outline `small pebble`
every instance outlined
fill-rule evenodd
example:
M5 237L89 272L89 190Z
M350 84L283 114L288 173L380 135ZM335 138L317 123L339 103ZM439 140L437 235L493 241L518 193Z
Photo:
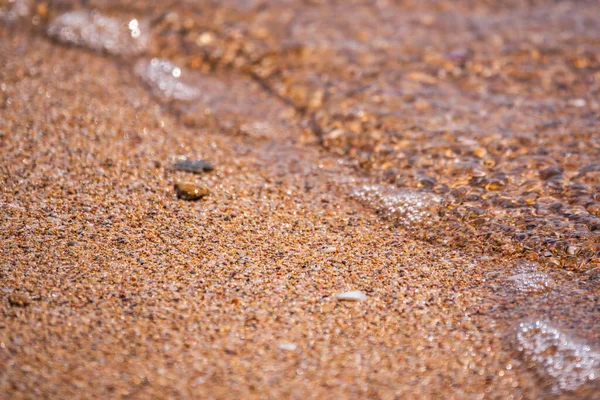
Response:
M210 172L210 171L214 170L214 166L207 161L203 160L182 160L184 161L179 161L174 164L173 168L177 170L189 172L199 174L206 172Z
M339 294L335 296L337 300L344 301L362 301L366 300L366 295L359 291L349 291L351 292L346 292Z
M558 166L553 166L544 169L539 172L540 178L544 180L547 180L551 178L556 176L560 176L563 172L562 168Z
M337 248L332 246L330 247L328 247L323 250L324 253L333 253L337 251Z
M295 351L297 347L297 345L296 344L288 343L279 343L278 346L280 349L288 351Z
M24 307L28 306L31 302L30 298L27 295L23 294L16 293L9 296L8 300L11 305L14 306L20 307Z
M175 184L175 188L177 195L177 197L184 200L188 200L192 201L197 200L208 195L209 193L208 189L195 183L189 182L179 182Z
M569 104L574 107L579 107L577 108L585 107L587 103L585 99L573 99L569 101Z

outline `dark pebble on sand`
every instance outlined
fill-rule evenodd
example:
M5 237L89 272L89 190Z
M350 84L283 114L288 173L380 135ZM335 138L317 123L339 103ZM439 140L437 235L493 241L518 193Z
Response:
M176 162L173 166L174 169L198 174L214 170L214 166L207 161L203 160L185 160Z

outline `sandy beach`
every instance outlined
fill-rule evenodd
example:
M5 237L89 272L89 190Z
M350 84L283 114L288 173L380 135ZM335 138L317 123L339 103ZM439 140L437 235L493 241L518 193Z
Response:
M469 399L600 398L600 28L594 18L600 11L596 1L495 2L184 1L155 4L147 1L14 1L0 1L0 398L118 398ZM185 161L202 161L211 167L184 170Z

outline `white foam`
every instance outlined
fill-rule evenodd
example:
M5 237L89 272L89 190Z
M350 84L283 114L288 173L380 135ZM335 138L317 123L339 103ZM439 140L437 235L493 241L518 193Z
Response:
M97 12L73 11L60 15L50 23L47 31L49 36L63 43L86 47L93 50L121 56L126 55L136 55L145 51L149 40L148 28L146 24L134 19L122 20L105 16Z
M150 60L141 60L136 64L134 69L137 76L146 84L150 87L153 93L164 100L190 101L196 99L199 95L199 91L195 88L181 81L183 73L181 69L167 60L154 58Z
M0 7L0 20L11 23L26 17L30 15L31 0L15 0L13 1L8 1L6 5Z
M352 196L360 201L367 206L374 209L387 219L398 225L408 228L416 226L425 227L432 226L437 219L437 211L440 198L434 194L406 188L402 189L395 189L389 188L379 185L367 185L352 191Z
M516 269L517 274L510 276L507 280L511 283L514 290L521 293L528 294L539 293L544 292L552 288L553 282L551 278L546 274L538 270L539 266L536 262L520 262Z
M558 330L541 321L536 321L520 324L517 331L517 341L519 345L519 349L523 354L526 360L534 366L542 376L553 378L550 384L552 392L569 391L574 390L586 383L598 379L600 366L600 354L584 344L579 344Z

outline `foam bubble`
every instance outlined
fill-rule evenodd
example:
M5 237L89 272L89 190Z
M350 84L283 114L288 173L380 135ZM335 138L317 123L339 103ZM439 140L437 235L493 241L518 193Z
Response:
M16 0L14 1L8 1L7 4L0 7L0 20L11 23L26 17L30 14L31 0Z
M352 196L367 206L374 209L385 218L391 221L395 224L408 228L417 226L422 227L427 227L432 226L438 218L437 212L440 199L437 195L412 189L395 189L389 188L379 185L367 185L352 191Z
M525 359L535 367L539 374L551 378L550 387L553 392L568 391L574 390L588 382L596 380L600 372L600 353L594 351L587 345L578 343L573 340L557 329L549 326L545 323L540 321L520 323L517 332L517 341Z
M195 88L181 81L182 70L167 60L154 58L151 60L140 60L135 66L134 70L137 76L146 84L150 87L153 93L164 100L190 101L196 99L199 95L199 91Z
M514 290L521 293L527 294L540 293L551 289L553 285L552 279L546 274L538 270L539 266L536 262L521 262L516 269L517 274L510 276L507 280L511 283Z
M49 36L63 43L85 47L97 51L121 56L140 54L145 50L149 40L148 27L136 19L122 20L105 16L96 12L74 11L60 15L51 22L47 31Z

